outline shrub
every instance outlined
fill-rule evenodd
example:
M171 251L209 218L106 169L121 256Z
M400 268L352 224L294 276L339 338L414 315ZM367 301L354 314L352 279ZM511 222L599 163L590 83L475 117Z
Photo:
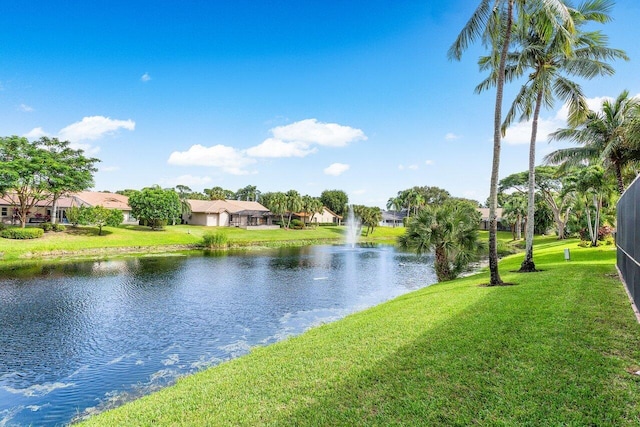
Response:
M604 225L599 228L598 233L598 240L603 241L612 236L613 231L614 231L613 227L612 227L608 225Z
M7 226L5 223L1 222L0 223L0 231L4 230L8 227Z
M0 236L4 238L11 239L30 239L39 238L44 235L44 230L41 228L11 228L3 230L1 233L0 231Z
M48 232L52 230L54 225L49 222L44 222L46 223L42 223L38 226L45 232Z
M221 232L215 233L205 233L203 236L203 247L211 249L218 249L226 247L228 242L228 239L225 233Z
M61 224L55 223L56 224L52 224L52 230L55 232L61 232L66 230L66 228L65 226Z
M293 219L291 222L291 228L297 229L301 229L304 228L304 222L298 219Z

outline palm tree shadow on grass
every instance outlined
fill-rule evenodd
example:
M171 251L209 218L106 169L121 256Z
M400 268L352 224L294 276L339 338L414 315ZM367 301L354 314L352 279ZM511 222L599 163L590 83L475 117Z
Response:
M612 374L606 368L598 375L586 375L591 369L589 362L575 363L563 354L570 353L584 355L576 359L583 361L598 355L598 360L606 358L608 343L596 348L581 339L589 335L592 322L576 325L544 298L537 298L532 305L521 304L521 300L505 289L492 292L483 299L440 324L426 331L387 357L347 377L328 384L323 391L311 391L306 401L274 423L278 424L293 420L300 426L312 426L325 424L346 425L358 419L361 425L422 425L527 424L533 417L542 424L606 424L606 416L625 411L612 405L623 391L612 390L609 384ZM531 324L539 323L541 315L553 318L557 333L532 332ZM550 302L562 302L571 298L547 289ZM577 402L573 389L579 386L593 391ZM531 350L540 347L555 349L550 353ZM516 292L525 294L529 292L524 286ZM586 315L598 319L598 312Z

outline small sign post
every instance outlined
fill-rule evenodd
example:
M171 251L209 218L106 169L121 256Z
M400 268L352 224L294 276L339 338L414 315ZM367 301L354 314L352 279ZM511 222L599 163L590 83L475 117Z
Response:
M564 259L567 261L571 260L570 259L570 250L567 248L565 248L564 251Z

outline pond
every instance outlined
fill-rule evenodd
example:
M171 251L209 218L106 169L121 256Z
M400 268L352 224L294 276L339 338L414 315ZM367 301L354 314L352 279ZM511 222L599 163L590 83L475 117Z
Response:
M431 259L400 252L389 246L347 248L342 246L312 246L308 247L189 257L181 256L133 258L124 260L72 263L40 268L36 274L4 274L0 279L0 426L61 425L119 405L173 383L177 377L192 373L246 353L254 346L266 345L303 332L308 328L335 320L435 282Z

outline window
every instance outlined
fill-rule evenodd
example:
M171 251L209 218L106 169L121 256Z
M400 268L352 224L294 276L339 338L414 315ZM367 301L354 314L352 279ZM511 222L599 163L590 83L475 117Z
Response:
M8 216L8 208L6 207L2 207L1 210L1 216L4 217Z

